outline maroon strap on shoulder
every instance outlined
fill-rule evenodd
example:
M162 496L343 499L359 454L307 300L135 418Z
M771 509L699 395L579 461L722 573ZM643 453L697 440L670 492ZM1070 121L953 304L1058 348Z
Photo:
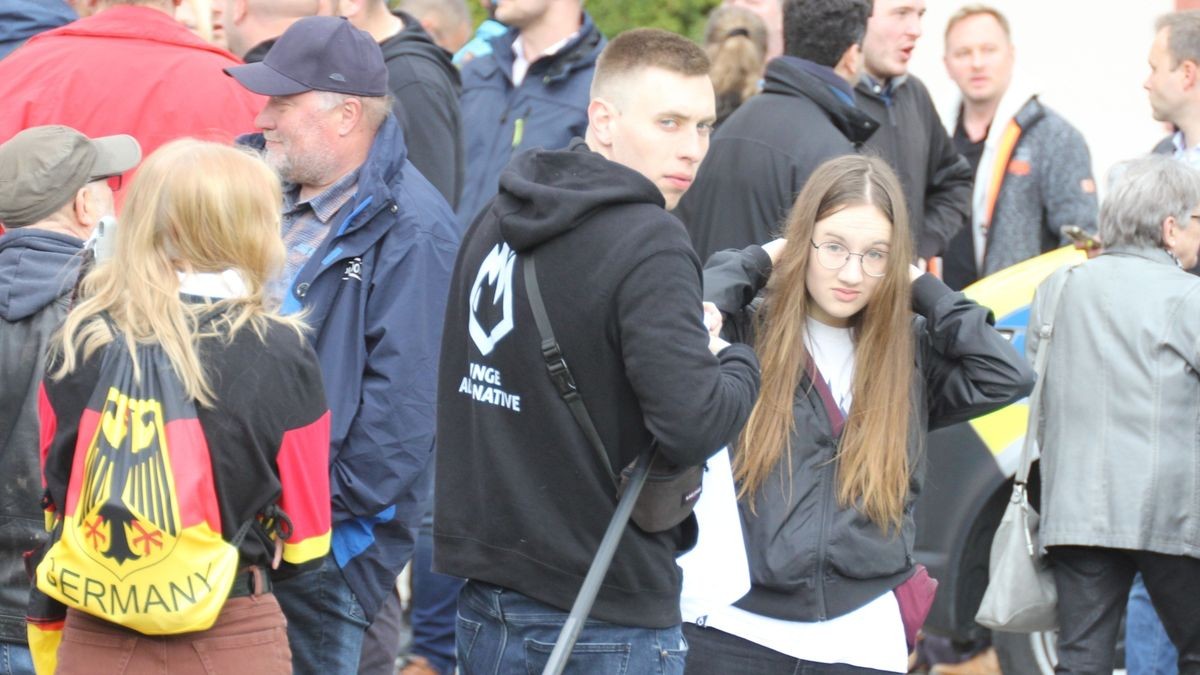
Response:
M845 416L835 402L827 382L817 367L811 355L807 355L807 374L814 385L823 404L832 427L833 436L839 438L845 423Z

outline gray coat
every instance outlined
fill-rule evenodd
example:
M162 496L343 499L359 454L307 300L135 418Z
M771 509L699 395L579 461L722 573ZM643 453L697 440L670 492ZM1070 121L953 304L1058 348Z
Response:
M1088 147L1081 133L1059 115L1033 98L1018 113L1017 118L1024 131L1009 163L1009 169L1004 176L993 213L981 276L986 276L1069 242L1059 233L1062 225L1076 225L1089 232L1096 233L1098 206Z
M1043 392L1042 459L1042 546L1087 545L1200 557L1200 376L1200 279L1179 269L1164 250L1115 247L1076 268L1059 270L1040 286L1031 309L1028 351L1032 359L1040 345L1033 329L1040 323L1051 288L1066 281L1055 320Z

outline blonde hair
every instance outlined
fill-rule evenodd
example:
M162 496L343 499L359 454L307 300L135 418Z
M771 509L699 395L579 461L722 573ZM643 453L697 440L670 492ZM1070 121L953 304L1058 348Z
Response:
M105 312L123 335L132 355L137 343L157 343L162 347L189 396L204 406L213 405L213 394L197 354L197 341L221 334L230 339L247 324L262 338L269 320L301 329L297 319L281 317L267 308L266 283L282 269L285 253L280 234L281 189L275 173L256 155L229 146L192 139L183 139L164 144L143 162L131 186L117 233L113 260L96 266L81 282L80 297L85 298L68 315L54 346L61 354L61 364L52 376L63 378L115 337L100 316ZM230 269L238 271L246 284L246 295L211 303L189 303L180 298L178 271L219 272ZM209 327L200 326L201 316L217 313L221 316Z
M883 529L901 525L910 476L907 449L911 403L909 399L914 363L909 265L912 248L903 193L896 176L882 159L851 154L827 161L813 172L797 199L786 226L787 244L768 282L765 305L760 313L756 348L762 368L760 396L741 435L734 461L735 478L740 482L739 497L748 498L753 512L753 499L781 458L786 458L785 488L791 485L791 436L795 429L793 400L807 366L803 332L811 301L806 286L807 269L813 258L811 242L816 223L843 209L863 205L876 206L892 224L887 268L867 306L852 318L856 360L852 389L853 402L836 455L839 505L853 505Z
M716 8L709 14L705 32L705 49L711 62L710 73L718 103L718 118L722 120L747 99L757 93L765 64L765 56L767 48L767 30L761 17L744 8L724 5Z

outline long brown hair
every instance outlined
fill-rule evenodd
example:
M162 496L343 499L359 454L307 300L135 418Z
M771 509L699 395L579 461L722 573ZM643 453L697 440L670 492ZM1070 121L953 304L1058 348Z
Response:
M759 317L756 348L763 369L760 396L739 441L733 469L740 486L739 497L747 499L753 512L755 497L782 456L788 469L780 478L790 489L791 461L791 435L795 429L793 401L807 365L803 334L811 300L805 282L812 255L811 241L816 223L847 207L866 205L878 208L893 225L887 267L866 307L851 319L855 343L855 367L852 388L853 402L837 452L838 500L843 507L853 504L883 529L901 525L910 474L907 451L910 406L909 394L914 365L909 267L912 247L903 193L895 174L882 159L851 154L827 161L813 172L797 199L786 226L787 244L768 282L766 300Z

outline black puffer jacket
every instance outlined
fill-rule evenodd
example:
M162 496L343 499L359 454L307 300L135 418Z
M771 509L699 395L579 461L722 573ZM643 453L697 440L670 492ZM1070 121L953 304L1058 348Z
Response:
M925 432L982 415L1029 394L1035 377L1027 363L993 327L991 313L927 274L913 282L913 295L916 374L911 385L912 408L908 447L912 471L903 526L886 534L857 509L837 505L835 457L840 436L818 392L807 375L802 378L794 400L795 430L791 439L791 473L785 482L780 474L788 469L788 463L779 461L756 498L756 514L743 505L742 517L751 569L752 589L736 606L761 615L793 621L822 621L849 613L904 582L913 572L914 526L911 509L923 484ZM758 305L757 299L770 274L771 262L761 247L752 246L743 251L724 251L711 257L705 271L705 299L715 303L725 315L727 339L752 342L753 315Z

